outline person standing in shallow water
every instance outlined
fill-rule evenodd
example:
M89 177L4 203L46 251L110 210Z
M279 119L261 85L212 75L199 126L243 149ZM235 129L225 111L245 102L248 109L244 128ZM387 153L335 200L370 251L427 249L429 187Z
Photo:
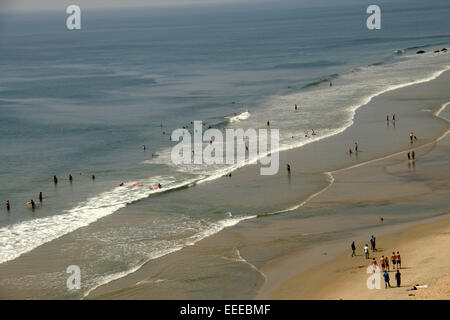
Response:
M72 182L73 180L72 176L71 175L70 173L69 176L69 181Z
M6 210L9 211L10 211L10 203L8 199L6 202Z
M41 191L39 194L39 201L42 202L43 196Z
M57 184L58 183L58 179L57 178L55 174L53 178L54 184Z

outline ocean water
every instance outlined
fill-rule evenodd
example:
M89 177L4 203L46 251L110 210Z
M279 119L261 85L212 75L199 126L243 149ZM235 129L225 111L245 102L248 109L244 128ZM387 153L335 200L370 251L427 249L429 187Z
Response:
M382 30L370 31L365 26L367 4L349 4L309 8L291 3L283 4L217 6L170 9L83 10L82 31L66 31L64 12L1 14L0 39L0 263L12 260L41 245L86 226L127 206L139 206L139 200L151 198L154 194L187 187L216 179L246 163L230 166L175 166L170 161L171 142L169 136L173 129L191 125L191 121L198 120L217 128L264 128L269 119L273 128L280 128L280 150L298 147L341 132L352 123L354 111L377 94L412 83L431 80L450 67L450 53L432 53L436 49L450 46L450 4L446 1L382 1ZM137 270L143 263L184 247L245 219L254 218L254 213L234 215L219 207L211 209L211 214L198 214L188 204L175 213L157 212L139 230L120 228L101 234L87 234L85 239L101 238L112 244L120 242L130 252L126 259L109 270L92 265L86 278L89 284L83 294L100 284ZM33 211L25 203L36 198L43 191L44 201ZM3 205L8 199L13 209L8 213ZM316 131L316 136L305 137L305 131ZM52 175L59 177L58 185L53 185ZM103 247L105 259L113 254ZM416 55L418 49L427 50L426 54ZM299 104L300 110L294 113L294 104ZM153 189L159 182L163 189ZM68 174L75 178L69 184Z

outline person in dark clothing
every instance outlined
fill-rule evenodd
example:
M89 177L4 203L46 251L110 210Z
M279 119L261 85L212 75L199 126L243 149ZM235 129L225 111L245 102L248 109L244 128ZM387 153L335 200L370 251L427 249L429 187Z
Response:
M41 191L39 194L39 201L42 202L43 196Z
M29 204L31 205L32 209L35 209L35 202L32 200L30 200Z
M6 202L6 207L7 211L10 211L10 203L8 199Z
M383 275L385 282L385 288L391 287L389 282L390 280L389 275L387 271L385 271Z
M53 178L54 184L57 184L58 182L58 178L57 180L56 174Z
M286 165L288 173L292 172L291 171L290 165L288 163L287 166Z
M397 284L397 287L400 287L401 281L401 273L399 271L398 269L395 275L396 280Z
M72 182L73 180L72 176L71 175L70 173L69 176L69 181Z
M355 250L356 250L355 242L353 241L351 245L352 253L352 257L355 256L356 256Z

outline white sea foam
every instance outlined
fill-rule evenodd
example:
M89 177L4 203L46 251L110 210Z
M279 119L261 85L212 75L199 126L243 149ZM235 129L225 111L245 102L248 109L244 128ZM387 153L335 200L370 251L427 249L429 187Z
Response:
M342 75L332 88L327 88L328 92L321 95L322 88L274 98L266 103L273 116L270 123L281 123L287 128L281 142L279 151L295 148L341 133L352 124L356 110L369 102L375 97L385 92L416 84L433 80L450 68L449 55L440 55L448 60L437 61L438 57L424 54L419 57L401 57L406 60L390 66L371 66L363 68L356 72ZM88 225L123 208L129 203L145 198L154 193L214 180L247 164L254 163L259 159L249 159L251 160L230 166L201 168L188 167L176 168L184 174L181 181L178 176L154 177L140 181L129 182L123 187L116 187L87 200L59 215L24 221L0 229L0 263L12 260L29 251L47 242L51 241L77 229ZM86 294L97 287L136 271L149 261L196 243L200 240L238 223L243 220L255 218L256 216L232 217L211 223L208 227L192 236L168 248L154 252L148 255L145 261L127 270L102 277L96 283ZM256 127L267 120L263 111L259 114L245 112L237 116L236 120L230 121L230 125L243 124L247 127ZM340 126L333 128L324 127L320 129L304 127L305 123L311 123L318 117L326 117L323 115L341 117ZM299 111L308 114L302 126L295 123L302 118L295 118L284 111L292 107L295 101L301 101ZM143 163L153 163L170 164L168 150L162 150L157 158ZM317 136L304 138L303 129L316 129ZM320 190L300 204L284 211L295 210L324 190ZM342 109L336 110L327 105L332 101L342 104ZM146 188L161 183L165 188L155 190ZM387 75L397 73L407 75L387 79ZM415 68L413 74L407 73L409 68ZM134 183L143 184L143 187L133 187ZM186 180L186 173L193 174ZM437 115L444 110L444 105ZM324 107L321 111L314 109Z
M170 247L154 252L143 261L134 267L130 269L112 274L103 276L97 279L95 284L90 287L84 294L83 297L87 296L94 290L102 285L121 278L138 270L144 265L150 261L180 250L187 246L193 245L199 241L219 232L225 228L233 226L242 221L255 218L257 216L245 216L243 217L230 217L216 222L212 222L205 228L188 238L180 240L171 247Z
M248 119L250 117L250 113L247 111L246 111L239 114L233 116L229 118L229 120L231 123L240 122L240 121Z
M177 182L173 177L156 176L149 179L126 183L124 186L119 186L95 196L60 214L36 219L28 220L1 228L0 229L0 245L2 249L0 252L0 263L12 260L29 251L45 243L58 238L77 229L88 225L124 207L128 204L141 199L146 198L152 194L184 186L192 181ZM163 185L163 189L150 189L147 187L155 187L159 182ZM133 186L133 184L142 184L142 187Z

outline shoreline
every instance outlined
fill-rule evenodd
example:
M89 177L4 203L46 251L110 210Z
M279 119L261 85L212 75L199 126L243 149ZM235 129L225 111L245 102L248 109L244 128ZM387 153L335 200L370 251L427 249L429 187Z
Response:
M383 121L375 120L385 118L385 107L382 116L373 113L381 110L364 105L355 112L352 125L341 133L328 138L315 141L302 147L280 152L280 163L288 162L302 165L293 168L292 178L286 179L285 172L280 172L277 176L261 177L255 173L259 170L258 165L249 165L239 170L233 179L220 179L178 192L162 193L159 197L165 201L175 200L181 202L193 198L202 202L206 198L218 207L229 208L229 199L233 199L232 208L233 218L240 218L239 211L248 214L245 220L231 226L225 226L218 232L170 253L144 262L139 268L116 273L121 277L87 291L86 299L97 298L116 298L139 299L168 297L181 299L186 297L184 289L179 289L179 292L165 291L161 295L149 279L154 279L154 270L172 270L168 266L183 261L204 266L208 256L204 254L205 248L213 250L213 255L217 255L217 248L224 248L238 254L241 259L235 259L241 269L246 266L249 270L243 270L250 277L235 282L238 287L242 281L254 283L251 289L242 293L244 298L251 298L263 280L260 273L268 275L263 268L264 264L296 248L307 251L302 241L309 241L310 230L302 231L307 235L297 243L296 236L284 231L280 235L275 228L280 221L288 225L299 216L292 225L301 229L305 221L302 216L303 212L308 211L310 203L323 196L334 184L326 181L328 169L357 166L390 154L394 151L403 150L403 143L394 141L382 147L373 137L385 134L386 136L394 134L401 139L409 131L409 127L420 123L429 128L420 133L419 145L427 145L436 139L436 135L442 131L443 125L433 117L425 116L418 106L406 109L399 113L402 117L394 131L387 130ZM139 224L145 217L134 214L134 208L130 205L116 214L105 217L86 227L80 229L48 243L44 244L12 261L0 265L0 273L8 275L11 279L24 278L31 273L59 273L70 264L83 263L80 259L84 247L89 248L89 240L82 239L88 234L107 228L115 228L125 225ZM38 287L23 290L12 282L3 282L0 287L6 297L41 298L52 297L53 291L49 289L42 290ZM450 72L444 72L437 79L387 92L373 99L369 104L385 105L385 100L396 96L399 90L415 90L410 87L422 86L432 88L441 86L441 78L450 79ZM262 224L266 231L268 239L293 236L294 240L289 239L288 246L281 244L265 249L264 239L258 239ZM345 144L354 140L356 135L362 146L359 157L350 157L341 151L348 150ZM147 208L144 201L139 205L144 213L151 213L159 198L154 197ZM67 256L62 249L77 244L76 251ZM257 219L250 219L253 212L269 212L273 214L263 214ZM311 267L320 262L322 257L310 261ZM253 239L262 250L253 250ZM42 258L49 263L36 265ZM404 103L400 101L397 108L404 108ZM327 158L326 154L334 154L336 158ZM320 221L309 226L321 226ZM274 183L279 187L275 190L271 187ZM431 101L445 99L439 96ZM209 289L214 291L215 282ZM325 219L325 225L331 223ZM317 234L321 234L322 230L317 230ZM175 270L177 276L181 270ZM280 210L281 206L289 209ZM268 282L272 281L269 274ZM116 274L105 275L110 277ZM199 298L194 295L189 297Z
M100 290L93 290L92 294L87 296L87 299L95 298L119 298L123 295L121 294L116 295L116 290L121 287L124 288L124 284L128 283L125 288L129 286L131 281L135 283L136 279L144 277L147 267L144 265L138 274L133 275L129 275L130 281L127 281L126 279L118 280L121 284L115 284L111 283L106 285L106 287L112 287L109 289L100 287ZM246 229L251 224L255 224L255 221L247 220L229 228L225 229L216 234L202 240L196 244L200 247L203 245L218 242L214 239L223 237L223 234L231 233L235 229ZM380 158L371 159L367 161L358 163L344 168L337 169L331 172L342 171L351 168L363 167L374 162L380 161L382 159L397 156L412 148L410 147L397 152L384 155ZM330 184L309 196L298 205L289 208L291 211L295 211L315 197L322 194L326 190L334 184ZM267 276L270 280L271 276L266 273L264 269L260 265L253 263L252 258L247 258L248 251L243 253L241 249L240 252L243 258L248 264L253 266L259 270L262 274ZM445 133L433 138L427 142L423 142L418 148L426 147L437 142L435 141L447 133ZM262 216L266 217L273 217L278 216L275 214L270 214ZM139 299L141 298L146 298L140 294L136 296L132 296ZM276 213L282 213L290 210L282 210ZM256 297L262 297L258 293ZM448 123L447 128L445 132L448 132ZM365 108L361 108L358 110L362 110ZM127 289L133 290L131 287ZM109 290L110 294L107 293Z
M408 261L407 267L403 264L401 271L403 279L401 289L395 287L395 294L389 290L384 291L384 282L381 277L382 290L368 290L365 286L365 282L368 276L364 269L370 265L370 261L360 258L364 242L368 243L368 235L364 241L362 234L355 234L353 238L349 238L342 242L338 252L331 259L305 271L297 273L292 277L268 289L263 286L256 295L256 299L404 299L450 299L450 273L447 268L450 263L450 256L445 254L446 250L445 244L450 233L450 213L447 209L442 215L396 226L385 232L377 239L377 244L384 248L388 246L396 249L376 251L375 256L378 260L384 251L389 258L392 250L396 251L400 249L403 262ZM447 151L450 144L448 136L450 129L450 120L439 115L450 105L447 101L433 115L448 122L449 128L440 136L434 140L415 149L419 153L431 146L433 147L418 159L425 157L436 159ZM406 150L391 155L331 172L330 175L343 174L354 169L370 165L377 162L385 162L386 167L396 161L401 161L398 157L405 154ZM269 263L263 267L268 277L275 277L284 268L279 266L274 267ZM356 258L349 258L349 245L352 239L358 241ZM305 252L294 252L289 255L281 258L287 260L294 260L305 255ZM407 295L405 290L417 285L429 284L429 288L410 291ZM391 269L390 274L391 286L394 287L395 278ZM438 262L426 265L425 260L438 260ZM436 155L436 148L445 149L441 154ZM448 156L443 161L443 169L448 163ZM370 251L370 260L374 254ZM408 271L412 268L420 270Z
M72 220L77 220L77 224L67 228L62 222L60 229L53 233L51 237L44 240L30 248L16 252L3 257L1 263L12 261L46 243L56 240L66 235L79 229L90 225L101 219L116 213L130 203L146 199L155 194L174 191L178 189L189 188L219 180L226 174L242 169L249 166L256 166L261 157L241 165L237 165L202 179L178 183L168 189L153 191L149 191L144 195L135 195L118 205L110 212L87 216L79 212L86 206L93 206L96 200L100 198L105 194L113 194L117 187L105 191L98 195L93 196L84 200L74 207L64 210L69 213ZM425 78L396 85L390 87L374 93L364 98L356 105L349 106L348 111L352 114L347 124L333 132L310 141L305 141L304 143L279 149L278 152L282 153L294 151L306 146L317 143L325 139L331 138L344 132L350 127L354 125L354 119L357 111L368 104L375 98L386 93L417 84L427 83L436 79L450 70L450 66L447 66L442 69ZM18 230L23 229L23 223L28 226L24 229L39 228L39 224L44 225L60 220L64 221L68 217L61 215L57 215L36 219L25 221L1 228L9 232L14 233L16 228ZM275 212L268 212L257 214L256 217L285 212L297 209L305 203L315 196L314 192L299 203L285 209L282 209ZM130 181L129 186L140 181ZM246 220L251 217L245 217L238 222ZM323 172L326 176L329 172ZM324 190L320 190L319 193Z

